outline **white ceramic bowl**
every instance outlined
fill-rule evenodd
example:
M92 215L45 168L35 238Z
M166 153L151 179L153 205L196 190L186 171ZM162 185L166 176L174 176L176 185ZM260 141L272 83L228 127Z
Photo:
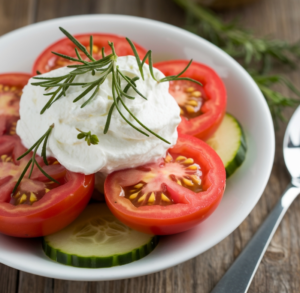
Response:
M47 258L43 253L39 239L18 239L0 235L0 262L12 267L35 274L60 279L93 281L100 280L109 280L135 277L159 271L178 264L196 256L210 248L226 237L241 223L254 207L263 192L268 180L272 166L274 154L274 134L272 121L268 107L260 91L251 78L241 66L221 50L205 40L197 36L179 28L159 22L135 17L115 15L90 15L62 18L38 23L14 31L0 38L0 72L30 72L35 59L43 49L63 36L57 27L62 26L73 34L95 32L111 33L126 36L140 44L147 49L152 49L155 61L174 59L192 59L206 64L215 69L224 81L228 94L228 106L227 111L233 114L241 123L247 136L248 150L246 160L234 175L228 180L226 191L220 205L212 216L195 228L187 232L162 238L156 249L149 255L141 260L123 266L101 269L84 269L65 266L54 262Z

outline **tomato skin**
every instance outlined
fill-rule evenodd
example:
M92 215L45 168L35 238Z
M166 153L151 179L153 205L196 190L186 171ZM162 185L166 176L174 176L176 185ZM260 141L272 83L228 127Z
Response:
M45 196L46 200L41 200L35 203L31 206L25 205L14 206L6 202L0 202L0 232L10 236L23 237L38 237L48 235L60 230L72 222L83 210L89 201L94 185L94 175L90 175L86 176L78 173L71 173L68 170L66 176L69 180L76 181L76 183L69 182L61 187L52 190ZM68 192L68 188L72 192L74 189L73 193Z
M2 84L10 86L15 86L23 88L28 82L28 80L32 77L31 75L27 73L14 72L12 73L6 73L0 74L0 84Z
M99 53L100 53L102 47L105 47L105 53L110 55L111 50L108 44L108 40L114 43L116 54L119 56L133 55L132 49L124 37L111 34L91 33L86 33L84 34L73 35L75 38L85 46L89 46L90 40L90 35L93 35L93 43L98 46L100 50ZM32 74L36 75L38 71L42 73L45 73L52 70L49 66L49 64L53 64L57 58L52 52L57 52L65 55L77 57L74 50L75 46L68 38L63 38L52 44L45 49L36 59L32 70ZM144 48L137 44L138 43L133 42L141 59L144 57L147 52Z
M202 114L199 116L188 120L181 116L181 122L178 127L178 132L184 134L192 135L201 139L206 140L214 133L221 123L226 111L227 96L225 87L221 79L213 69L203 64L194 61L188 69L181 77L189 77L202 83L207 99L201 108ZM165 61L153 65L167 76L171 75L175 75L182 71L185 68L189 61L185 60L173 60L169 61Z
M94 175L85 175L66 171L62 174L60 166L56 165L60 176L65 173L65 183L49 191L44 197L30 205L24 204L16 205L10 204L10 195L15 184L15 180L8 181L13 177L10 176L0 180L0 187L2 187L0 197L0 232L10 236L23 237L37 237L47 235L55 232L63 228L69 224L80 214L87 204L91 196L94 186ZM20 162L15 159L24 152L24 148L21 144L18 136L7 136L0 137L0 147L1 155L5 152L11 151L15 166ZM34 171L32 177L35 179L43 180L43 176ZM1 168L4 166L0 163Z
M6 105L0 102L0 136L4 134L8 134L9 131L13 123L15 123L19 118L19 101L20 97L19 97L16 92L9 91L3 92L11 96L11 100L9 100L15 104L11 105ZM10 87L17 87L19 92L28 82L32 75L25 73L5 73L0 75L0 85L3 88L7 86ZM3 93L0 88L0 100Z
M161 206L157 205L136 207L132 205L128 199L120 196L121 192L120 186L117 182L122 182L128 176L132 176L130 169L114 172L107 177L104 187L106 202L113 214L122 222L132 228L149 234L164 235L182 232L190 229L204 220L215 210L220 202L225 189L226 181L225 169L221 160L215 152L204 142L194 137L180 134L176 145L169 150L169 154L178 153L192 158L201 165L201 169L204 175L202 181L204 191L196 193L175 183L168 184L167 188L169 192L177 202L175 204L167 206ZM135 179L131 179L131 184Z
M86 176L78 173L72 173L67 171L66 177L70 180L76 181L76 183L65 184L61 191L59 187L50 191L47 195L47 200L35 202L32 206L23 205L15 206L5 202L0 203L0 232L10 236L23 237L38 237L48 235L60 230L72 222L83 210L88 203L94 186L94 175L90 175ZM74 193L68 192L68 188L72 192L74 189Z

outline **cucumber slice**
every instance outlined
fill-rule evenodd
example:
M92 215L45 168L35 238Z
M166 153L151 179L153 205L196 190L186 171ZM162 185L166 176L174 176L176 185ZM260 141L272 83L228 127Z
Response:
M212 137L205 141L215 150L222 160L224 164L226 170L226 174L227 178L230 177L243 162L246 156L247 146L244 132L239 122L230 114L226 113L223 120L221 124Z
M88 205L81 215L72 223L69 226L58 232L43 238L43 251L53 260L63 264L77 267L94 268L98 268L109 267L126 264L137 260L149 254L156 246L158 242L158 237L136 231L128 227L116 219L104 203Z

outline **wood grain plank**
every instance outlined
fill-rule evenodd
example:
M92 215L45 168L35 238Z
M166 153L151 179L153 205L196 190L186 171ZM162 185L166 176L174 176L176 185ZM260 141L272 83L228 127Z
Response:
M299 207L300 201L298 198L288 211L275 235L255 276L248 293L273 292L299 292L299 242L300 231L297 222L299 219ZM263 36L268 35L294 42L300 39L300 32L298 28L300 21L297 17L294 11L300 8L299 1L290 0L283 3L280 1L263 1L237 11L226 14L226 18L230 19L239 13L243 19L242 23L247 27L258 32L257 35ZM283 192L289 181L289 177L283 162L282 147L282 142L286 123L282 123L280 130L276 134L276 152L274 165L270 179L266 189L260 201L250 215L232 235L236 241L236 234L247 230L242 226L249 221L252 225L251 233L243 239L247 242L274 205L279 197ZM294 83L299 85L299 75L296 71L288 73L285 69L283 71ZM285 115L288 119L292 114L292 110L289 109L285 111ZM283 87L279 87L280 91L286 94L290 94L287 89ZM244 243L239 250L246 244Z
M16 291L18 287L18 278L19 272L16 270L0 263L0 292L3 293L7 293L16 292Z
M34 4L34 0L24 0L20 1L16 0L0 0L0 35L1 35L15 29L29 24L31 19L31 15L32 7Z

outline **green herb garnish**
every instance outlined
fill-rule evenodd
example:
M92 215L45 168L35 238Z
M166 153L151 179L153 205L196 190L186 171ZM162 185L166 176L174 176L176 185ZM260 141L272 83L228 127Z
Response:
M230 55L238 60L252 76L263 94L269 106L275 125L277 125L279 120L284 120L282 112L285 107L295 107L300 101L281 94L281 93L269 87L279 84L283 84L293 91L300 98L300 92L288 81L284 77L277 75L267 75L274 64L280 64L289 66L291 68L296 68L296 62L300 57L300 41L294 44L289 44L288 42L276 39L264 38L257 38L249 31L241 29L239 24L235 23L226 23L213 12L190 0L173 0L186 11L187 21L186 28L190 31L203 37L224 50Z
M56 182L54 183L61 184L45 172L35 159L36 153L40 145L43 143L41 155L45 164L48 165L48 162L46 156L46 147L49 136L54 126L54 124L52 124L43 136L29 149L23 154L19 157L16 159L18 160L22 159L24 157L32 151L33 151L33 153L32 157L28 162L20 176L12 192L13 195L16 191L21 181L25 175L30 166L31 166L31 168L28 177L29 178L31 177L34 167L35 164L42 173L44 175L50 180Z
M91 93L89 98L81 105L81 109L91 102L97 93L109 74L112 74L112 94L114 101L110 109L105 126L104 134L108 132L113 110L116 108L122 118L132 127L139 132L146 136L150 133L165 142L169 144L169 142L151 130L140 121L136 117L125 104L123 97L130 99L136 99L127 93L130 86L141 98L148 99L138 89L133 80L123 74L119 69L117 65L117 56L115 51L114 44L109 42L112 52L110 55L105 56L103 47L102 50L102 59L96 61L92 56L92 49L88 52L84 46L69 33L64 28L59 28L76 46L75 50L77 58L70 57L62 54L53 52L55 55L80 64L69 65L68 68L74 68L74 70L64 76L54 77L33 77L40 81L31 84L43 87L51 91L44 94L46 96L51 96L46 104L41 111L42 115L55 102L64 96L66 96L66 92L70 86L80 86L86 89L73 100L74 103L79 101ZM184 77L180 77L188 68L192 62L192 60L181 73L175 76L169 76L157 81L154 75L153 70L151 51L149 51L141 62L134 44L127 38L126 38L132 49L136 59L142 78L144 79L143 65L148 58L149 64L149 68L152 78L158 82L163 82L175 80L188 80L201 85L198 81ZM92 76L97 72L101 72L100 77L92 82L79 83L73 82L77 76L91 72ZM140 129L128 120L120 110L119 103L128 113L144 130ZM82 51L90 61L83 60L78 51L78 49ZM121 88L121 79L127 82L126 90ZM90 48L93 47L93 39L91 36L90 41Z

